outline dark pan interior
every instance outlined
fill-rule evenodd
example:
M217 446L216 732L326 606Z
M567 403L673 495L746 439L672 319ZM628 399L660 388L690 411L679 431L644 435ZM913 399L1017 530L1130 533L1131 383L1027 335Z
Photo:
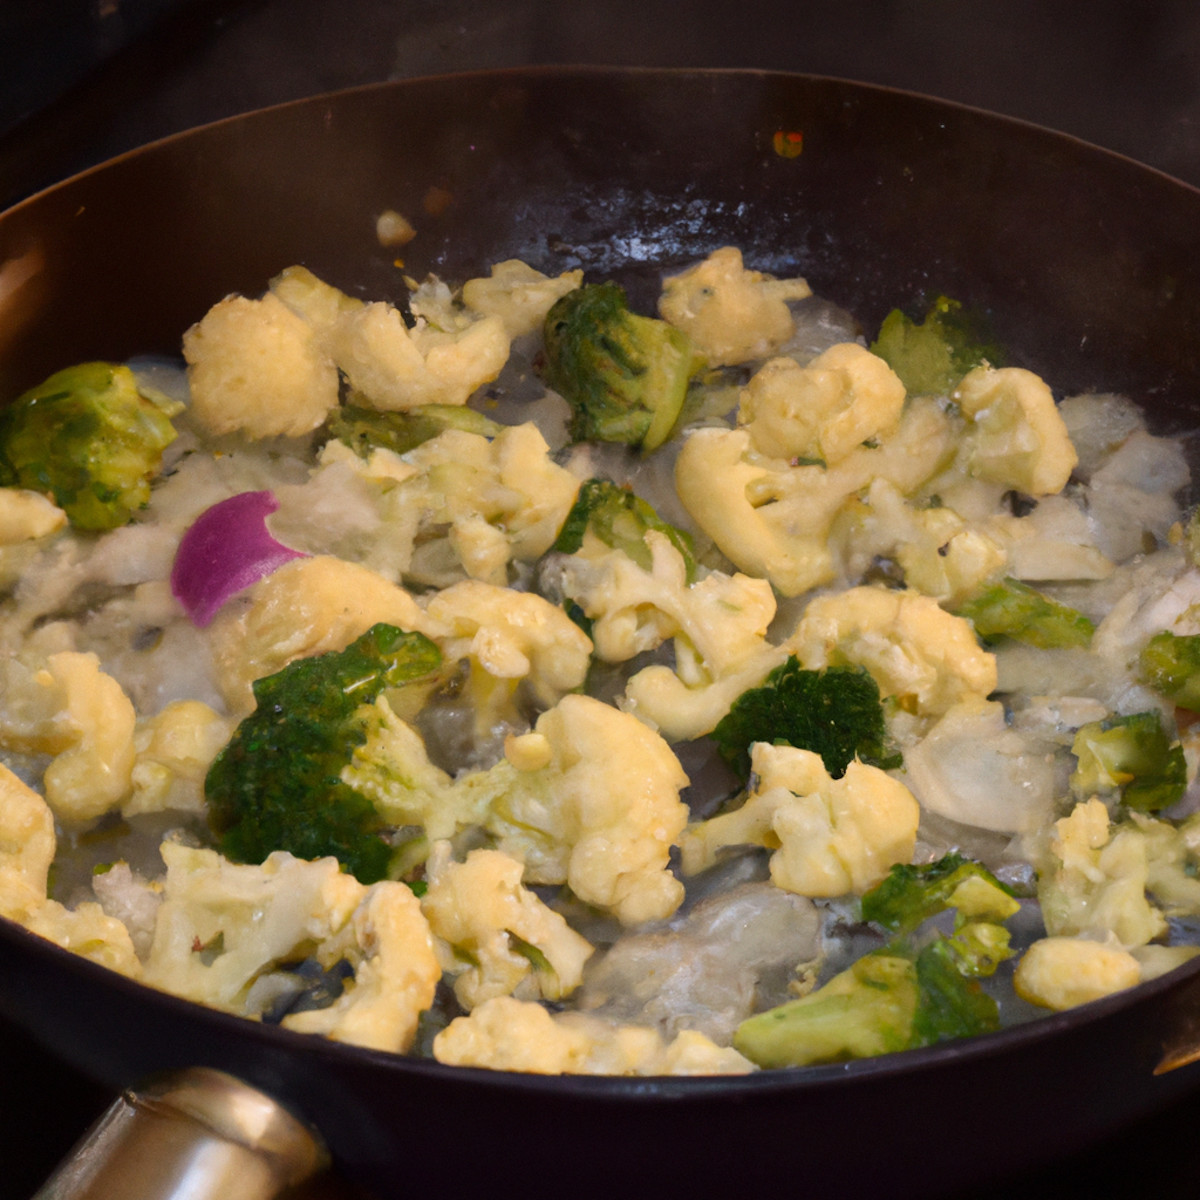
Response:
M181 332L228 292L258 293L280 268L300 262L341 287L370 298L404 297L403 275L434 271L454 283L512 255L551 273L573 267L626 282L636 303L650 304L660 272L732 242L761 270L807 276L815 291L855 313L870 336L888 310L944 293L988 314L1014 362L1042 372L1059 396L1088 388L1127 392L1150 409L1159 428L1190 428L1200 412L1200 193L1134 163L1035 127L903 93L827 79L756 73L544 68L386 84L253 114L173 138L69 181L0 215L0 398L11 396L71 361L178 351ZM0 1010L99 1079L118 1087L158 1068L200 1062L236 1071L290 1100L325 1131L343 1168L384 1196L437 1185L501 1195L589 1180L594 1186L706 1196L716 1180L733 1188L803 1186L819 1195L887 1186L889 1196L947 1191L925 1172L931 1144L995 1144L995 1158L972 1169L1000 1173L1083 1142L1196 1086L1196 1067L1153 1077L1164 1043L1193 1005L1197 971L1188 968L1137 992L1006 1034L876 1062L728 1081L546 1080L456 1071L326 1044L208 1012L112 978L0 922ZM375 239L374 217L389 207L408 215L419 231L399 264ZM773 148L776 131L802 133L803 153L785 158ZM1021 1113L997 1139L997 1112Z

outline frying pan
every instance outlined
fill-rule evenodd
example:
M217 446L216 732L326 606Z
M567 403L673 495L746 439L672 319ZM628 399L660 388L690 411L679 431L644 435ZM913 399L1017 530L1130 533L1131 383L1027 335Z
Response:
M990 314L998 339L1061 395L1091 388L1126 392L1149 408L1156 429L1183 431L1200 416L1200 192L1130 161L1030 125L899 91L779 72L537 68L401 81L288 104L174 136L67 181L0 215L0 395L12 396L69 362L178 350L182 331L229 291L257 294L280 268L297 262L356 295L402 299L405 274L463 280L495 260L517 256L552 274L581 265L590 279L620 278L641 307L652 303L660 273L733 243L757 269L807 277L816 292L853 312L871 334L887 311L943 292ZM721 1079L546 1078L452 1068L322 1041L199 1007L135 984L0 921L0 1012L81 1070L114 1089L161 1070L196 1065L228 1070L282 1100L321 1129L342 1172L384 1198L439 1187L492 1197L551 1189L706 1195L718 1188L803 1188L809 1195L936 1195L1076 1149L1200 1086L1200 1068L1185 1065L1200 1022L1200 963L1087 1007L987 1036L868 1061ZM386 208L406 213L419 232L401 254L378 245L373 221ZM947 1172L947 1160L970 1162L961 1177Z

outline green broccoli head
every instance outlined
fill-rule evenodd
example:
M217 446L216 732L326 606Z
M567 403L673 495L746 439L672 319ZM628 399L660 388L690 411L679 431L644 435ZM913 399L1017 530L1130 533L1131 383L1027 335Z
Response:
M1152 637L1141 652L1139 664L1141 680L1179 707L1200 713L1200 635L1178 636L1166 630Z
M570 432L573 440L618 442L653 450L668 438L682 407L690 377L700 367L687 335L665 322L630 312L623 287L610 282L580 286L558 299L549 311L544 324L544 377L547 384L564 397L573 410Z
M789 745L819 753L830 776L841 777L854 758L886 769L899 766L902 758L889 747L879 687L865 668L833 666L817 671L803 669L795 655L771 672L763 684L740 695L711 734L723 758L744 780L750 776L750 745L757 742Z
M691 536L662 520L652 506L630 490L606 479L590 479L583 484L552 548L553 552L574 554L582 547L585 533L590 529L605 545L620 550L646 571L652 567L651 553L644 536L651 531L662 533L680 553L686 565L688 582L694 581L697 566Z
M1088 647L1094 632L1094 625L1086 616L1015 579L1007 578L988 587L958 608L957 615L971 620L979 636L989 642L1006 637L1043 649Z
M490 438L496 436L502 426L466 406L442 405L424 405L408 411L381 411L366 407L349 404L336 407L328 417L322 432L322 440L339 440L364 459L373 449L382 448L403 455L449 429L459 430Z
M1119 794L1121 802L1131 809L1144 812L1156 811L1170 806L1181 798L1187 786L1187 768L1182 745L1172 741L1163 727L1160 712L1154 710L1085 724L1078 730L1072 746L1078 764L1069 781L1073 792L1080 797Z
M961 920L1003 920L1015 914L1018 904L1010 888L1000 882L985 866L952 851L930 864L895 864L886 878L862 897L862 918L891 932L910 933L932 916L951 908L956 909Z
M383 836L387 827L370 799L343 783L341 775L356 747L365 743L369 707L383 690L426 679L440 668L442 658L436 645L422 635L379 623L345 649L297 661L275 674L254 682L256 710L242 721L209 770L205 784L209 821L223 855L235 861L259 863L277 849L307 860L332 855L359 880L367 884L386 877L392 850Z
M915 395L948 395L967 372L985 362L995 366L1003 365L1004 354L987 333L980 319L965 312L959 302L939 296L931 305L922 323L915 322L898 309L891 311L882 323L877 339L869 349L884 359L900 378L909 393Z
M0 412L0 485L20 487L50 494L75 527L96 531L124 525L149 500L150 480L160 467L163 450L176 438L168 401L139 389L134 373L126 366L90 361L59 371Z

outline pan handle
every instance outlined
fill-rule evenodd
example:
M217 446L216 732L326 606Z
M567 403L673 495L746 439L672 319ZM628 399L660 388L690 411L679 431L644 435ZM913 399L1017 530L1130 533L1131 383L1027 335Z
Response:
M191 1068L155 1078L123 1094L107 1110L35 1196L35 1200L269 1200L300 1183L328 1164L327 1152L317 1134L271 1098L230 1075L208 1068Z

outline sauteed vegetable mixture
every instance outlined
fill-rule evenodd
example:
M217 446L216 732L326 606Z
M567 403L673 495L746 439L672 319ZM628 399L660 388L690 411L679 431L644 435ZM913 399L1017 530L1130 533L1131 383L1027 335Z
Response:
M1189 473L1182 442L1148 433L1134 396L1061 396L945 296L867 330L800 280L769 279L729 246L664 279L656 311L637 311L618 284L504 261L454 290L439 279L410 280L404 305L349 296L298 266L283 271L260 298L228 296L183 335L183 361L69 365L0 414L0 750L0 914L113 970L202 1003L303 1032L453 1063L542 1073L721 1074L869 1056L984 1032L1126 989L1197 954L1200 736L1200 533L1185 512Z

